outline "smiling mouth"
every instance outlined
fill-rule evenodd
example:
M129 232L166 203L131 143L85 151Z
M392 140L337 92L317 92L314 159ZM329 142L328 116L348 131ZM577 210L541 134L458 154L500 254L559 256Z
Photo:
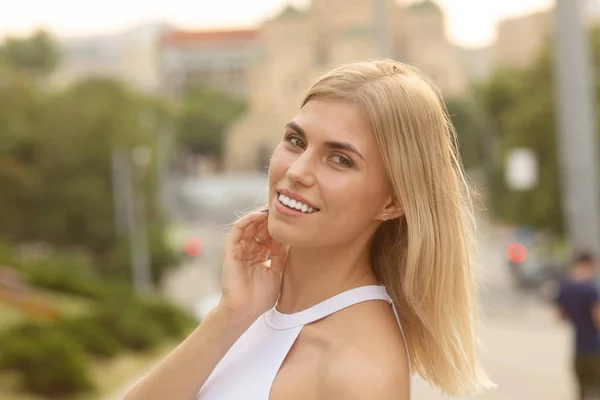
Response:
M319 211L319 209L314 208L296 200L290 198L284 195L279 193L278 201L286 207L303 213L310 214Z

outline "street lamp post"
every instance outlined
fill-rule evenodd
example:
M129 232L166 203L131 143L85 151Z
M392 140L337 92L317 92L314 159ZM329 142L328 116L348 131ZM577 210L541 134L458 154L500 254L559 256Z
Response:
M131 156L134 168L133 174L130 168L127 172L127 178L129 182L128 205L128 218L133 274L133 281L136 292L143 295L151 292L153 288L151 271L146 222L146 206L143 182L146 169L152 158L152 152L150 148L146 146L138 145L133 150Z
M556 26L555 35L556 45L555 60L559 157L561 163L563 204L567 231L574 249L588 249L600 257L599 205L597 171L596 130L594 111L595 101L589 42L584 21L584 5L582 0L556 0L555 20Z

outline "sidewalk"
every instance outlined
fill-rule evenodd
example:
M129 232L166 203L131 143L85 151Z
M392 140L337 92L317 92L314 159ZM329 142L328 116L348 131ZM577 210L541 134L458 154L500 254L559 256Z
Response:
M570 373L570 357L571 333L568 327L555 319L553 310L540 306L530 306L509 314L498 314L486 319L482 339L485 348L484 367L498 388L480 396L466 397L443 397L420 379L414 379L413 398L418 400L459 399L498 400L575 400L573 383Z

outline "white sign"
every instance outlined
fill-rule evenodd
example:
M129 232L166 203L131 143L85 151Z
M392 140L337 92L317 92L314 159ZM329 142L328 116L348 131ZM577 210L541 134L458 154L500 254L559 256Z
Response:
M511 149L507 157L505 167L505 179L508 186L511 190L528 190L533 188L537 184L538 176L538 164L536 156L533 151L524 148Z

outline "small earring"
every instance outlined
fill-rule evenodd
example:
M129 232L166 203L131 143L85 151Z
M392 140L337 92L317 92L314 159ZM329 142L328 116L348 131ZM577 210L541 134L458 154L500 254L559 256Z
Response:
M382 220L385 221L387 221L389 216L387 215L389 214L383 214L382 216Z

